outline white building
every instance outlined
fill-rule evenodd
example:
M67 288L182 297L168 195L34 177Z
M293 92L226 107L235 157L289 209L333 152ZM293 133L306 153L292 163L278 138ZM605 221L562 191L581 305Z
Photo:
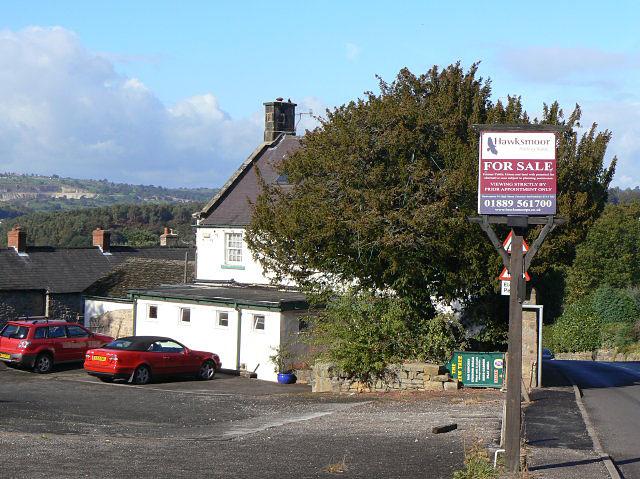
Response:
M224 368L238 369L242 367L256 372L259 379L276 380L275 366L269 359L276 348L295 339L299 330L299 320L309 306L301 293L282 287L271 287L268 274L254 258L245 241L245 230L251 219L251 202L256 200L260 192L257 169L264 181L270 184L286 184L286 179L279 177L274 165L299 148L299 138L295 136L295 104L280 98L273 102L265 103L265 128L264 141L247 159L206 206L196 214L196 279L194 284L162 287L131 292L134 303L134 335L161 335L171 337L194 349L211 351L220 355Z

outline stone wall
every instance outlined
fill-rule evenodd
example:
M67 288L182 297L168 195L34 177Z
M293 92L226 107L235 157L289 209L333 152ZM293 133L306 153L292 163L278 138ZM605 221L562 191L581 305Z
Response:
M440 391L444 389L459 389L459 383L451 379L442 366L428 363L413 362L389 366L385 375L368 384L350 378L333 364L329 363L317 363L313 366L310 380L313 392L329 392L336 393L359 392L378 392L415 390L420 391L431 390Z
M65 320L73 322L82 322L83 314L84 312L82 295L78 293L72 293L62 294L58 293L56 294L49 294L49 312L48 316L50 319L61 320Z
M44 291L32 290L22 290L20 291L0 291L0 327L7 321L16 319L22 317L45 316L45 295Z
M556 353L555 355L556 359L563 360L583 360L606 361L640 361L640 353L623 354L611 349L599 349L601 350L583 352L567 353Z
M114 338L124 337L133 335L133 309L123 309L103 313L103 314L92 317L89 320L89 328L96 333L109 335Z

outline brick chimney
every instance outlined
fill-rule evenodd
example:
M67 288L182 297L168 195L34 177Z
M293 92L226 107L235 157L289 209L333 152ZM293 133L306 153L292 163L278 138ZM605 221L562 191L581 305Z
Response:
M92 233L93 241L93 246L99 247L102 253L108 253L110 249L110 233L108 230L104 230L100 228L96 228Z
M178 235L174 233L172 229L165 227L164 232L160 237L160 246L167 247L178 247Z
M265 109L265 123L264 142L273 142L281 133L295 135L295 108L297 105L290 100L284 101L283 98L278 98L274 101L264 103Z
M26 232L22 230L19 225L15 225L7 234L8 246L13 248L19 253L26 253Z

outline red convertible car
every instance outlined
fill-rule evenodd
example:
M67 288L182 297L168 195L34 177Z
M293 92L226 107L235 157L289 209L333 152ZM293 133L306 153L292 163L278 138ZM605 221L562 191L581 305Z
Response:
M86 351L84 367L88 374L98 377L101 381L110 382L116 379L130 379L133 384L147 384L154 376L193 375L198 379L207 380L213 379L217 370L222 366L218 355L213 353L191 350L180 343L170 338L151 336L131 336L117 339L99 349L94 349Z

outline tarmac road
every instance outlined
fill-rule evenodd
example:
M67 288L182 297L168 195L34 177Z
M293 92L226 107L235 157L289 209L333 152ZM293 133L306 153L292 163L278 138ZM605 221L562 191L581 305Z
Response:
M618 362L568 361L556 360L551 362L553 366L572 379L581 389L585 406L604 449L611 457L622 476L627 479L640 479L640 362Z

